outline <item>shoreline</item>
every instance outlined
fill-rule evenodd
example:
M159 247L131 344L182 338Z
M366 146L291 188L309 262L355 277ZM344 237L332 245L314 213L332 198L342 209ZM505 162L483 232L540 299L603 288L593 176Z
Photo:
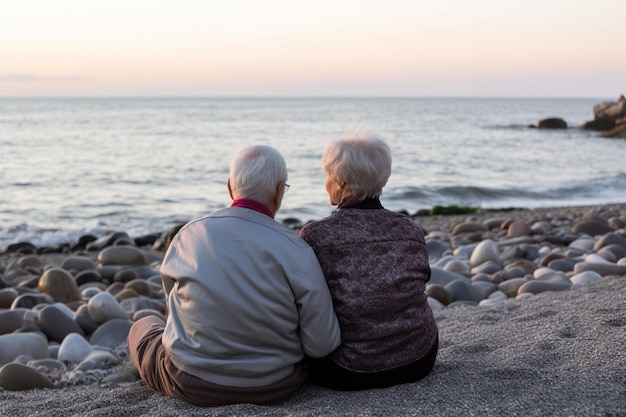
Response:
M440 352L433 373L417 383L360 392L336 392L308 385L281 406L263 407L246 404L214 408L202 408L156 394L137 379L122 346L97 347L115 356L117 363L79 372L80 362L69 364L66 370L55 374L57 389L9 390L0 388L0 415L69 415L96 416L124 414L137 416L308 415L432 415L436 416L475 415L494 416L518 414L527 416L626 415L626 358L623 354L626 338L626 261L619 248L626 235L626 203L614 204L523 209L485 210L478 213L410 217L424 228L433 270L431 285L444 288L452 298L447 305L429 293L440 334ZM128 312L143 305L138 300L151 299L153 311L159 302L158 279L151 276L163 255L148 246L140 248L126 244L127 254L142 255L142 266L119 265L123 257L107 258L106 246L99 250L27 255L1 253L0 274L7 288L0 289L0 316L11 310L1 296L8 289L24 286L23 293L34 292L44 269L50 266L67 269L74 278L91 267L101 273L100 282L80 286L82 292L91 286L111 293ZM118 296L138 279L150 283L151 296L139 293ZM505 286L519 282L518 290L527 282L543 285L542 289L515 294ZM138 273L129 280L116 280L116 273L133 269ZM64 303L77 311L86 301L76 300ZM24 316L34 318L42 308L33 305ZM21 333L36 330L31 322L22 324ZM492 297L499 292L507 294L505 298ZM94 264L78 264L87 258ZM95 327L105 328L106 320ZM576 280L580 276L592 278Z

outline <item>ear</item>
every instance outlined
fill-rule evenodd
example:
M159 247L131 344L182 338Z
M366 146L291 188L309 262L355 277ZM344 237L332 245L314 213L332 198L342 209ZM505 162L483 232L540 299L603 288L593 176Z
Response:
M233 194L230 182L230 179L228 179L227 184L228 189L229 193L231 199L234 200Z
M273 203L275 208L274 213L276 213L280 207L281 206L284 195L284 191L285 181L281 181L278 185L276 189L276 192L273 199Z

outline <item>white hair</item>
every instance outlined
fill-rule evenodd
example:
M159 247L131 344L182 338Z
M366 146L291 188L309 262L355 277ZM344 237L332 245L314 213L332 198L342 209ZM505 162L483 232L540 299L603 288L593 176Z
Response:
M230 166L230 172L229 179L234 198L239 199L249 199L264 203L271 202L277 190L278 185L282 182L286 182L288 177L286 163L283 157L278 150L270 146L264 145L255 145L239 149L235 154Z
M391 173L392 157L390 148L382 137L368 133L359 133L344 136L338 139L332 140L326 145L323 156L323 166L325 173L339 183L343 183L346 190L354 196L361 199L379 197Z

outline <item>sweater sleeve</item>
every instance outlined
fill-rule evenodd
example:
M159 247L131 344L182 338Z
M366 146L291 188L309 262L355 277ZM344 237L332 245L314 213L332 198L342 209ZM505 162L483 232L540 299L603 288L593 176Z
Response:
M302 251L302 257L297 260L298 264L291 281L300 317L300 335L304 353L311 357L322 357L328 355L340 345L341 339L338 321L332 305L332 299L325 279L318 261L312 249L308 247Z

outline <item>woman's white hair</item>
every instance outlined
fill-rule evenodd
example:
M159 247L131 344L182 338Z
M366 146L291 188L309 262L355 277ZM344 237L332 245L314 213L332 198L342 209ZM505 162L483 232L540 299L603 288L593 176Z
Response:
M391 173L392 157L390 148L382 137L368 133L359 133L344 136L338 139L332 140L326 145L323 155L323 166L325 173L338 182L344 185L347 192L360 199L373 198L379 197Z
M276 193L278 185L282 182L286 182L288 177L286 163L283 157L278 150L270 146L264 145L255 145L239 149L235 154L230 166L230 183L234 198L239 199L249 199L264 203L271 202Z

